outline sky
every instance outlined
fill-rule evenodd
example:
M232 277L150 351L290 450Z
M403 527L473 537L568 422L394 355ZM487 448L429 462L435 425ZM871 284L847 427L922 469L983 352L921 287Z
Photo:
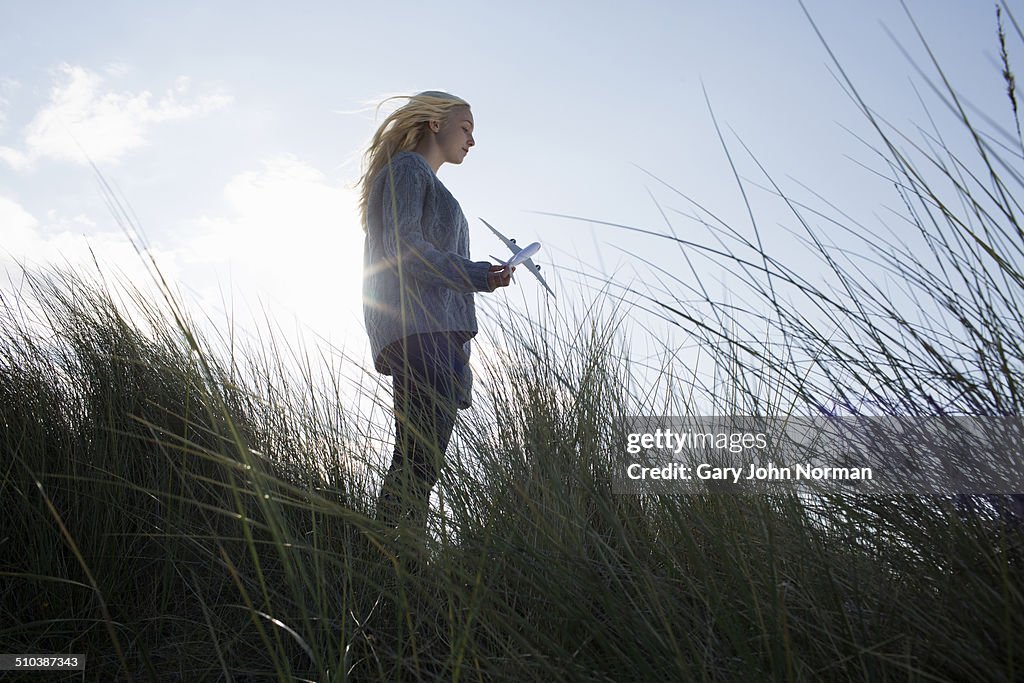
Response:
M626 286L649 280L639 259L680 268L678 250L657 239L552 213L665 231L664 207L682 236L701 233L688 202L670 188L690 196L748 234L751 223L715 126L716 120L741 177L765 184L743 145L794 195L811 199L801 183L868 222L896 202L889 184L863 167L877 162L854 134L869 135L866 122L836 77L837 71L798 0L471 3L467 2L67 2L4 0L0 4L0 270L0 288L17 287L22 269L59 261L91 270L92 257L142 283L146 270L98 188L96 169L130 208L159 269L186 292L192 307L218 321L230 316L257 335L269 319L289 334L328 343L369 366L360 302L362 235L355 206L362 151L390 108L376 114L373 106L387 96L437 89L458 94L473 105L476 144L461 166L446 164L438 172L470 221L473 258L481 261L504 250L476 217L483 217L521 242L542 241L540 261L564 311L581 310L596 296L594 286L610 278ZM805 0L806 9L864 99L899 127L928 122L919 97L928 98L928 87L899 46L925 68L928 56L898 0ZM994 4L975 0L907 0L907 7L950 80L967 99L1010 126L998 55ZM786 217L766 194L747 187L767 243L786 249ZM483 310L497 302L529 310L544 298L537 282L518 276L510 290L476 297ZM727 293L730 273L709 268L706 280ZM1015 36L1010 39L1010 62L1021 52Z

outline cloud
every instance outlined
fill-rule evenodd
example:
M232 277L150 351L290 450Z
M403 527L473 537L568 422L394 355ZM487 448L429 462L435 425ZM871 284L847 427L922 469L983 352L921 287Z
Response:
M0 225L4 225L5 233L4 245L6 250L12 250L16 253L21 252L20 246L30 239L39 223L35 218L18 203L5 197L0 197Z
M128 152L146 144L146 136L154 125L169 121L193 118L223 107L231 102L231 98L221 93L190 98L190 80L186 77L178 77L172 88L156 101L150 91L115 93L104 86L104 76L81 67L64 64L55 70L55 82L48 102L24 129L24 149L0 147L0 158L16 169L27 168L40 159L87 164L87 156L96 162L116 163ZM107 69L107 74L116 77L127 72L126 65L115 64Z
M95 275L97 262L105 276L123 276L128 281L145 290L152 279L146 266L125 234L119 231L96 230L96 222L81 213L69 219L49 210L44 224L16 201L0 195L0 224L4 229L4 238L0 248L0 270L7 274L0 282L0 288L7 287L11 281L18 282L23 267L31 271L50 265L61 267L68 266ZM180 273L176 255L173 251L149 249L165 276L174 278Z
M20 83L15 80L7 78L0 78L0 134L5 132L7 125L7 119L11 104L10 98L16 90L20 87Z
M221 216L204 216L191 222L183 232L199 234L182 247L182 257L190 272L202 270L209 280L217 278L217 285L209 285L205 298L220 302L219 288L232 289L232 296L245 303L235 309L250 307L258 321L263 307L282 325L295 321L322 334L343 337L346 344L362 342L361 278L363 234L358 222L356 193L332 182L319 170L289 154L262 161L260 168L238 174L226 184L223 193L228 210Z

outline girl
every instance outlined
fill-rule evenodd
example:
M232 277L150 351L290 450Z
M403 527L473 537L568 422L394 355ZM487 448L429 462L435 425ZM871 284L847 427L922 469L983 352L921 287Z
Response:
M396 439L392 462L383 483L377 507L377 519L395 528L404 520L424 532L430 492L436 482L454 426L457 409L470 406L472 377L468 364L470 341L478 332L473 295L509 285L512 271L507 267L469 260L468 224L457 201L435 175L443 163L461 164L474 144L474 120L467 102L445 92L427 91L408 97L407 103L387 117L374 136L365 155L359 207L365 232L363 298L364 317L376 370L393 378Z

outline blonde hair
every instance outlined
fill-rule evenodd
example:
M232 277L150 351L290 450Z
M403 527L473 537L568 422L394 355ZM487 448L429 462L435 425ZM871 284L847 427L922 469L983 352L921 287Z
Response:
M385 102L395 99L408 99L407 103L390 114L376 131L363 158L363 172L359 181L360 199L358 206L363 230L367 229L367 207L372 183L378 172L389 163L392 157L400 152L414 149L422 138L425 128L424 124L432 120L445 121L453 109L462 106L470 106L465 100L442 91L425 91L415 95L388 97L377 105L377 112Z

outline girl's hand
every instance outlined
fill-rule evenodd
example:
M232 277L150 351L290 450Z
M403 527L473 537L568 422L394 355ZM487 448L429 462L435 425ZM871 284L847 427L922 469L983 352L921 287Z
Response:
M499 287L505 287L510 284L512 274L515 269L514 265L511 269L504 265L491 265L489 271L487 281L490 292Z

